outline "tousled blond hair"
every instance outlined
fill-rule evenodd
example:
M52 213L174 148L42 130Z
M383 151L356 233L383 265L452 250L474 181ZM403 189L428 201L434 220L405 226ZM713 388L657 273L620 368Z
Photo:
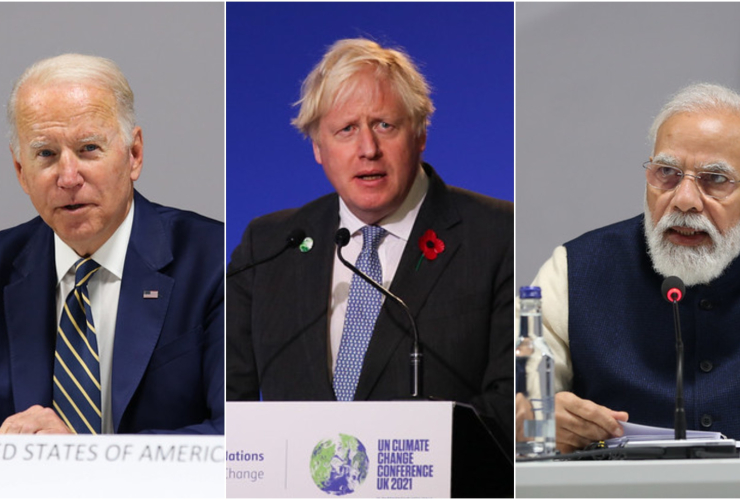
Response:
M301 99L294 104L301 106L298 116L292 120L292 124L307 137L314 138L320 120L330 107L352 92L347 91L348 83L356 74L368 68L373 68L378 79L387 79L404 104L413 123L414 128L418 136L425 133L434 109L430 96L431 88L409 56L399 49L384 48L377 43L367 39L360 38L339 40L333 44L303 82L301 89Z

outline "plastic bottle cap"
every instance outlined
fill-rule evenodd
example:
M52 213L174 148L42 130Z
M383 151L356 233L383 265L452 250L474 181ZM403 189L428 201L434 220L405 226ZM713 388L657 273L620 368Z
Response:
M519 295L521 299L541 299L541 291L540 287L528 286L520 287L520 291Z

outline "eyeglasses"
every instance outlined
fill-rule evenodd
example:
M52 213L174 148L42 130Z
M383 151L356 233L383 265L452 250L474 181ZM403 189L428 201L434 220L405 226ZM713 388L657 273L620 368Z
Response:
M726 198L734 192L738 181L731 178L726 174L710 172L700 172L695 175L685 173L679 168L647 161L642 165L646 170L646 175L648 184L655 188L662 190L672 190L678 187L684 177L692 177L700 192L705 196L719 200Z

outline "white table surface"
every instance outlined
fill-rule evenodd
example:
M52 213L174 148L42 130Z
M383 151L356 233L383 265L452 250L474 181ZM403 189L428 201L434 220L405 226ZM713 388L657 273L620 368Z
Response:
M549 497L569 498L590 497L688 497L695 498L740 497L740 459L703 459L699 460L656 460L548 462L517 463L516 470L516 498Z

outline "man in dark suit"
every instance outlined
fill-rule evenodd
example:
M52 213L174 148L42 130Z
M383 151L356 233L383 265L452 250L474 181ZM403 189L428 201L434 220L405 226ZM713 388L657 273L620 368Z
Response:
M336 229L346 228L352 236L343 253L406 302L417 323L424 354L424 395L470 403L510 432L513 424L513 334L513 205L446 185L430 166L421 162L428 120L433 110L426 81L406 55L364 39L337 41L303 83L300 115L293 121L297 128L312 139L315 157L337 192L300 207L254 219L233 255L227 295L227 400L400 400L410 395L411 328L403 310L387 299L380 307L380 292L361 288L363 283L336 259ZM307 235L299 249L292 249L265 263L237 272L280 251L288 235L298 228Z
M19 181L40 215L36 219L0 233L0 283L3 305L0 332L0 433L127 433L142 432L222 434L223 430L223 224L205 217L151 203L132 188L143 166L142 130L134 124L133 95L123 74L112 61L96 57L68 54L38 62L27 70L15 85L8 104L11 150Z

